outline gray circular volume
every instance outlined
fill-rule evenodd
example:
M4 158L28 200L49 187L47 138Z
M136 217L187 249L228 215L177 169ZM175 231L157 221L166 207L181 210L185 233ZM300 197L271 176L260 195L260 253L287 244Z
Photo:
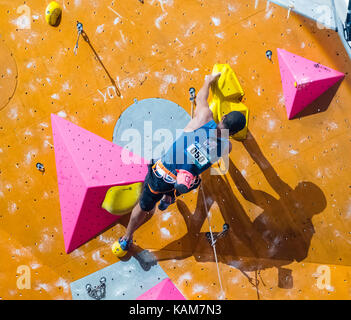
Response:
M190 116L182 107L171 101L159 98L151 98L138 101L135 98L135 102L122 113L115 126L113 136L113 143L119 145L144 158L148 161L152 159L158 160L162 155L181 133L183 128L187 125L190 120Z

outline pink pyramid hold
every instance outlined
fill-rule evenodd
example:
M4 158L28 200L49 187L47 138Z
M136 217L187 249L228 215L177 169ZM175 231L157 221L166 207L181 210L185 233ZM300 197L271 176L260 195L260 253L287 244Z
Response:
M143 294L139 296L136 300L186 300L185 298L175 286L169 278L167 278L162 281L147 291Z
M288 118L291 119L304 109L326 91L346 76L342 73L334 70L317 63L294 54L282 49L277 49L282 82L285 99L285 102Z
M100 137L58 116L51 114L56 166L65 247L67 254L94 237L119 219L119 216L112 215L100 207L108 189L112 186L143 182L147 172L147 166L144 159L115 144Z

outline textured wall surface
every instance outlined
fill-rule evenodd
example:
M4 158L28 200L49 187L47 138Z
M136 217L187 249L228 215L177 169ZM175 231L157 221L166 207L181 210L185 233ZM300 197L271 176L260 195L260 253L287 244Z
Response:
M124 231L129 216L123 217L116 225L69 254L65 254L64 248L50 114L54 113L110 141L118 117L135 99L160 98L171 100L190 112L188 87L199 89L205 75L210 72L215 63L229 63L236 72L246 94L243 101L250 109L250 136L244 143L234 142L229 173L224 176L204 176L204 191L211 216L212 230L221 231L224 221L230 225L229 234L218 241L219 267L226 299L349 299L351 276L351 196L350 69L350 62L335 31L319 29L316 23L295 14L273 4L267 6L265 1L203 0L145 0L143 4L137 0L106 1L78 0L60 1L63 8L62 21L58 27L50 27L44 20L45 1L0 0L0 74L0 299L71 299L70 283L116 262L109 247ZM218 299L220 292L214 255L204 235L209 229L201 193L194 192L183 197L166 212L157 212L153 218L136 232L134 240L141 249L152 250L167 275L187 299ZM287 120L276 49L284 49L345 73L346 77L339 87L327 92L298 119ZM77 35L76 20L81 21L91 45L80 38L77 56L73 52ZM29 272L31 281L27 289L21 287L22 270ZM272 63L264 56L267 49L273 50ZM45 173L36 170L37 161L45 165Z

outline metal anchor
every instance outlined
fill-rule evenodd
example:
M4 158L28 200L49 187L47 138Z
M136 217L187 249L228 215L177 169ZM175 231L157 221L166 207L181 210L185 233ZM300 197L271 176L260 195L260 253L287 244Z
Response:
M100 300L106 297L106 278L104 277L103 276L100 280L100 285L96 286L95 285L93 289L91 285L92 284L87 284L86 287L87 292L90 297L96 300Z
M273 54L271 50L267 50L266 53L266 57L271 61L272 60L272 56Z
M38 162L36 165L36 167L40 172L44 173L45 172L45 168L43 164Z

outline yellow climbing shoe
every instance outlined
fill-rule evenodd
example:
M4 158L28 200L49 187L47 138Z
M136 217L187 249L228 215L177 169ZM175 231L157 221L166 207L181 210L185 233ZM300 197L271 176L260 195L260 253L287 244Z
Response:
M120 258L126 255L130 246L132 242L133 241L126 242L128 241L123 240L122 241L121 238L113 244L111 249L112 249L113 254Z

